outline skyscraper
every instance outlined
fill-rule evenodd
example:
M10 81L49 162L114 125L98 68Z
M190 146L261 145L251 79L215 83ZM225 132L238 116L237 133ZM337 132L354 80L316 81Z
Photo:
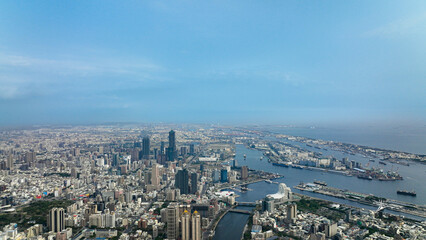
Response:
M182 240L190 240L190 216L188 211L186 210L185 210L181 218L182 236Z
M191 221L192 227L192 240L201 240L201 219L200 214L196 211L193 212Z
M142 158L145 159L149 159L150 151L150 138L147 136L143 138L142 147Z
M56 232L60 232L65 229L65 222L64 209L62 208L54 208L49 211L48 220L48 226L50 231Z
M167 239L177 239L179 235L179 207L177 203L171 203L167 208L166 212L167 226Z
M165 153L164 150L165 152L164 148L165 150L165 145L164 141L161 141L160 148L160 154L164 154Z
M190 155L194 155L195 153L195 148L194 144L190 144L190 148L189 153Z
M189 192L189 174L187 170L185 169L178 171L175 177L175 187L179 189L181 194L188 194Z
M175 151L176 147L175 136L175 133L172 129L169 133L169 148L173 148Z
M228 182L228 171L226 169L222 169L221 172L221 182L224 183L224 182Z
M220 181L220 174L219 170L213 170L212 175L213 182L216 183Z
M176 156L176 146L175 133L172 129L169 133L169 147L167 149L167 155L168 161L174 161Z
M242 166L241 169L241 178L242 180L246 180L248 177L248 167L246 166Z
M155 162L152 166L151 180L151 184L155 187L155 189L158 187L160 179L159 178L159 173L158 166Z
M290 222L294 222L295 219L297 215L297 205L295 204L291 204L287 206L287 221Z
M274 199L269 197L266 197L262 202L262 211L268 211L269 213L273 213L274 211Z
M13 168L13 158L12 154L9 154L7 160L6 164L6 168L10 170Z
M191 192L189 193L194 194L197 192L198 188L198 174L196 173L191 173Z
M28 163L32 163L32 162L36 161L36 154L33 150L32 152L27 152L25 155L25 162Z

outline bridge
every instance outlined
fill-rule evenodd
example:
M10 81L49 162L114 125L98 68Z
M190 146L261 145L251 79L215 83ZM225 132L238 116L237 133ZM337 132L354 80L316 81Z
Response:
M239 206L246 206L255 207L257 204L254 202L237 202L235 203Z
M253 191L253 190L246 187L242 187L239 189L238 189L234 187L229 187L228 189L238 192L249 191Z
M249 214L247 215L251 214L251 211L238 209L230 209L229 212L231 212L243 214Z

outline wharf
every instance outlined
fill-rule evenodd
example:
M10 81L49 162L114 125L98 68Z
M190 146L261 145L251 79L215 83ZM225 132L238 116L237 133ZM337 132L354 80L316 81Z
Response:
M390 199L380 198L376 196L370 194L366 194L354 192L349 191L325 186L316 185L316 187L312 187L304 184L299 184L293 188L303 191L308 191L343 199L367 205L378 207L379 205L379 201L383 200L386 205L386 208L393 211L398 212L409 214L426 218L426 206L413 204Z

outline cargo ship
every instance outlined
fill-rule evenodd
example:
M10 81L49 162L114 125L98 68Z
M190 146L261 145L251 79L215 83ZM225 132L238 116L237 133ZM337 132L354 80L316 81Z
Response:
M289 165L284 163L272 163L272 165L282 167L289 167Z
M397 190L397 194L403 195L414 196L414 197L416 196L416 192L414 191L401 190Z
M317 181L314 181L315 184L323 186L327 186L327 183L326 182L315 180Z
M361 179L369 180L373 180L374 179L370 176L366 175L358 175L357 177Z

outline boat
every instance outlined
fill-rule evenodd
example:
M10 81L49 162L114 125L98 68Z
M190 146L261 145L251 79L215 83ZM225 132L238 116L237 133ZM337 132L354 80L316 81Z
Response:
M260 160L263 160L263 156L262 157L261 155Z
M414 197L416 196L416 192L414 191L401 190L397 190L397 194L403 195L414 196Z
M368 160L371 162L375 162L375 160L373 159Z
M358 175L357 177L361 179L369 180L373 180L374 179L370 176L364 175Z
M381 161L379 161L379 164L386 165L387 165L385 162Z
M315 184L323 186L327 186L327 183L326 182L315 180L317 181L314 181Z
M282 167L290 167L286 164L282 163L272 163L272 165Z
M265 180L265 182L272 184L272 181L268 179L269 180Z

